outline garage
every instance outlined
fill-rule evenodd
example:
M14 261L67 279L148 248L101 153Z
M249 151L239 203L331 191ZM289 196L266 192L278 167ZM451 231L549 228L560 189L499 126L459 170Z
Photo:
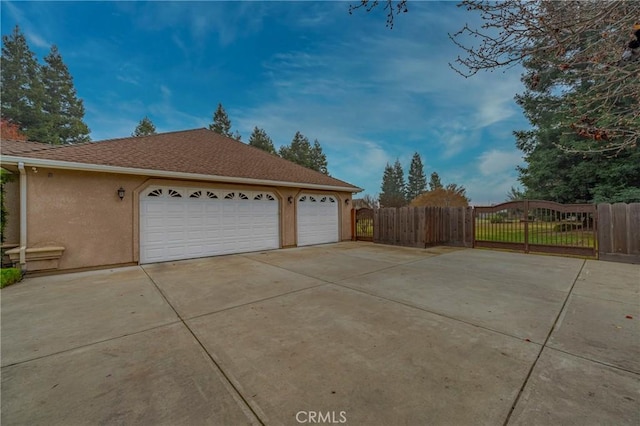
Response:
M298 197L297 204L297 226L298 246L306 246L310 245L335 242L339 241L338 208L338 202L336 197L330 195L303 193Z
M140 196L140 264L264 250L280 248L279 227L279 205L277 197L272 192L225 189L166 187L155 186L147 188Z

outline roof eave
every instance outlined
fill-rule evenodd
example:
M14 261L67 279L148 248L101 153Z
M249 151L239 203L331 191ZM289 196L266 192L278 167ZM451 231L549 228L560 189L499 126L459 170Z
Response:
M26 166L37 167L35 166L69 170L99 172L146 176L153 177L195 180L255 185L289 187L346 192L356 193L364 190L360 188L341 186L315 184L298 182L279 181L237 177L224 176L179 172L103 165L34 158L10 155L3 155L0 161L0 165L16 165L21 162Z

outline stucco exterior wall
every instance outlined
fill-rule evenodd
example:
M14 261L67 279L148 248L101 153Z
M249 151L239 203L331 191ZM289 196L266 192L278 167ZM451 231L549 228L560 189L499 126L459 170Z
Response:
M120 264L134 262L133 232L134 226L133 206L135 201L131 193L147 178L139 176L61 170L38 167L35 171L29 166L27 170L27 248L51 245L59 245L65 248L59 264L59 269L71 269ZM122 186L127 191L122 202L117 195L117 189Z
M6 220L7 221L4 234L4 242L8 244L18 244L20 235L20 207L19 184L19 176L14 173L14 180L5 184L5 205L8 214Z
M62 246L66 249L59 262L59 269L74 269L133 263L139 262L139 194L151 185L262 190L274 192L279 200L281 247L295 247L297 238L296 207L295 200L302 190L297 188L239 185L207 182L161 179L130 175L50 169L39 167L35 170L28 166L27 171L28 192L27 220L28 224L27 247ZM337 196L340 208L340 239L351 240L350 205L345 203L345 199L351 199L351 194L322 191L308 191L315 193L324 193ZM125 188L125 198L121 201L117 195L118 187ZM16 236L19 241L19 223L14 221ZM19 192L14 203L19 207ZM288 203L289 196L293 197L294 203ZM14 217L20 218L17 210Z

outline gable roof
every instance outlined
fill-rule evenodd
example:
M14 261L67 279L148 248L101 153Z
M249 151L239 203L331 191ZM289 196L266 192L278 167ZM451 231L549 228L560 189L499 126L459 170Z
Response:
M316 188L324 187L358 193L361 189L345 182L304 167L233 139L223 136L205 128L145 136L115 139L74 145L54 146L31 142L3 141L0 145L3 163L14 163L21 161L34 165L73 169L104 171L119 173L215 180L248 183L293 186Z
M53 148L53 146L47 144L35 142L14 140L7 139L3 139L0 144L0 148L2 155L17 155L25 153L44 150Z

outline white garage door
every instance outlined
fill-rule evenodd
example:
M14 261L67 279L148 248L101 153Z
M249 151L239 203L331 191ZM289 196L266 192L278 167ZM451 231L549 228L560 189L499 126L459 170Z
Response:
M318 244L335 242L339 241L338 212L338 202L336 198L332 196L316 194L302 194L298 197L297 204L297 226L298 246L304 246Z
M267 192L236 190L220 190L196 188L151 187L141 193L140 204L140 263L148 263L272 249L279 248L279 216L278 201L274 194Z

